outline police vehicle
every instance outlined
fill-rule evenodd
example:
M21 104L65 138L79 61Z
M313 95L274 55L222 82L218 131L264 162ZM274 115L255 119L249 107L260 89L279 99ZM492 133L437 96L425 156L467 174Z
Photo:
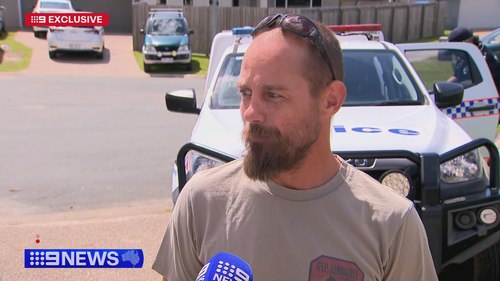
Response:
M499 161L498 150L494 143L498 114L498 98L492 78L479 50L470 43L425 43L396 45L385 41L379 25L353 25L349 26L330 26L340 40L344 56L347 96L344 104L333 120L331 137L332 151L382 183L393 188L414 202L426 228L436 269L443 277L455 267L466 268L475 278L461 280L495 280L500 274L500 230L499 219L500 197L498 193L499 175ZM239 109L240 96L236 87L244 54L252 40L250 34L253 27L243 27L219 33L215 36L212 45L202 107L196 105L196 92L192 89L182 89L168 92L165 97L168 111L199 114L189 140L180 150L173 166L172 191L174 204L185 183L197 172L243 157L244 145L241 139L243 124ZM437 81L429 91L411 62L424 61L430 58L427 51L432 50L437 54L444 49L454 49L466 53L480 82L470 85Z

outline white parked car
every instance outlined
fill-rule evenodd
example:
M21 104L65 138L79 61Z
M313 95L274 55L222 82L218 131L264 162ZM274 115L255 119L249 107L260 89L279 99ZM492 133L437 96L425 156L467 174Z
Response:
M373 25L330 26L338 35L344 55L346 96L345 103L332 122L331 143L332 151L375 179L399 192L413 202L420 215L426 229L437 273L444 274L454 271L452 265L457 264L475 276L473 280L493 280L500 275L500 238L499 153L494 140L499 110L499 100L494 83L482 55L476 46L466 43L422 43L397 45L384 41L382 33L375 36L359 35L354 32L372 33ZM198 108L194 89L185 89L168 92L165 96L167 107L170 111L199 115L189 140L179 151L173 169L171 192L175 203L185 183L197 172L216 167L244 156L244 144L240 136L244 125L239 110L241 96L236 86L244 54L252 40L249 35L253 28L236 28L231 31L224 31L216 35L212 43L210 58L202 105ZM449 50L453 55L467 56L470 71L463 72L471 77L463 84L445 82L453 73L454 62L439 60L438 53ZM372 28L365 32L362 28Z
M104 35L104 28L101 26L81 26L71 27L67 26L65 27L50 27L47 36L47 41L49 56L51 58L56 58L58 53L63 52L94 52L97 59L103 59L103 53L105 48Z
M65 13L69 12L76 11L72 4L70 0L38 0L36 4L31 8L33 8L32 13L58 13L62 12ZM49 26L33 26L33 32L35 37L40 37L49 30Z

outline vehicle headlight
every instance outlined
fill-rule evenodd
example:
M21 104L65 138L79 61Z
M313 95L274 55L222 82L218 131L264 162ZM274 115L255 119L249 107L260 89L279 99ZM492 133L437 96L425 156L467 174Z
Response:
M391 188L400 194L406 197L410 194L411 188L411 182L407 175L406 176L403 172L396 170L389 170L382 175L379 180L382 184Z
M146 45L145 47L145 51L156 51L155 47L151 45Z
M197 152L191 151L189 152L188 161L188 170L192 175L198 172L210 169L225 164L225 163L221 161L205 155L199 153Z
M440 165L441 179L442 180L449 183L454 183L463 182L476 179L481 176L481 159L480 154L478 150L474 150L444 163Z
M188 51L189 49L188 45L181 45L178 49L178 51Z

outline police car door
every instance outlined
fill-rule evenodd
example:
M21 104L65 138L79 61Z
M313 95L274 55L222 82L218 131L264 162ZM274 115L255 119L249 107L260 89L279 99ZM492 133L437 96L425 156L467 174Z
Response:
M414 43L397 45L406 55L428 90L432 90L433 83L447 81L450 77L456 76L465 89L463 101L460 105L448 108L443 108L442 111L459 124L473 139L482 138L487 138L494 142L499 116L499 99L491 73L480 51L475 45L468 43Z

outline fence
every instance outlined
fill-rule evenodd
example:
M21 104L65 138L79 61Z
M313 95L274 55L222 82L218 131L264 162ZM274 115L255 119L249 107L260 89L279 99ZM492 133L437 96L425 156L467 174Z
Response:
M244 7L217 7L218 17L217 31L229 30L234 27L249 26L255 26L262 18L271 13L281 12L288 13L298 13L328 25L344 24L373 23L381 24L385 39L394 43L443 35L446 17L446 2L441 1L427 4L401 4L370 6L331 7L311 8L266 8ZM194 53L209 54L212 40L212 7L183 6L183 12L189 24L189 28L194 30L191 40L192 49ZM133 47L135 51L141 51L145 35L140 33L140 29L145 27L150 8L173 8L165 5L149 5L143 2L132 4L133 19L132 23Z

